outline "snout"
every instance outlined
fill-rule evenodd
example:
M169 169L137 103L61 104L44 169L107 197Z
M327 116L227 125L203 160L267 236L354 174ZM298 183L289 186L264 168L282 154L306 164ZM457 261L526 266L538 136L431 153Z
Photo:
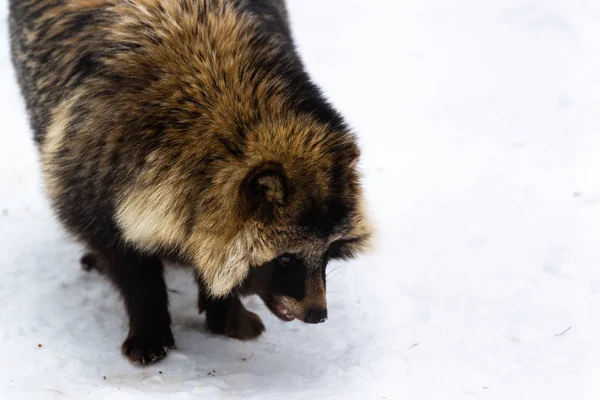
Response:
M326 321L327 319L327 309L325 308L311 308L306 311L304 319L304 322L312 324L322 323Z
M320 274L315 273L307 278L301 274L295 274L300 276L293 277L297 284L301 290L293 291L289 290L291 280L289 276L287 279L280 278L281 282L275 281L278 285L272 285L277 291L270 292L264 291L259 295L272 313L281 320L288 322L296 319L311 324L316 324L325 322L328 317L327 303L325 287L324 283Z

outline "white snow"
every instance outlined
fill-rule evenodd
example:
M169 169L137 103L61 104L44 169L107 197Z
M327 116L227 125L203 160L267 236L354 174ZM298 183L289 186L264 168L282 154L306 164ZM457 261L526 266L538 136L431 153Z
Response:
M194 282L182 271L169 272L175 337L179 347L162 362L147 368L133 367L118 353L126 332L125 315L116 292L98 275L81 272L77 263L82 250L68 239L55 220L42 193L38 159L8 57L7 1L2 0L0 15L0 347L0 397L6 399L103 398L310 399L600 399L600 4L595 0L338 0L291 0L290 11L299 48L312 75L359 133L364 150L363 167L370 206L379 231L379 243L373 254L351 263L336 265L338 275L329 283L329 322L316 326L279 322L255 299L248 304L262 315L268 331L257 341L244 343L209 335L196 311Z

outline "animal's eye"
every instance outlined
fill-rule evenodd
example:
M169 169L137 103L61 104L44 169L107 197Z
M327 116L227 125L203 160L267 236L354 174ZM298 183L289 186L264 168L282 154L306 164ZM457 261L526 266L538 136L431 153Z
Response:
M289 254L285 254L280 256L276 259L279 266L278 271L282 277L286 278L290 278L296 274L298 268L299 268L300 264L299 260L293 255Z
M292 266L294 262L294 260L293 256L288 254L286 254L279 256L277 259L278 263L283 266Z

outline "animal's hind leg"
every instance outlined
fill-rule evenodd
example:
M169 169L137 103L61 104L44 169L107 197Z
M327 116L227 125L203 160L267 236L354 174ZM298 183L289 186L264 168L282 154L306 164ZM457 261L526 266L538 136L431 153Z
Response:
M199 292L198 305L200 314L206 310L206 323L207 329L213 333L225 335L236 339L243 340L253 339L259 336L265 329L265 328L259 316L245 308L237 294L230 294L223 298L216 299L208 295L203 283L198 279Z
M153 363L165 357L169 349L174 348L174 340L170 326L171 322L168 307L168 296L163 274L163 266L161 260L157 257L143 255L131 249L115 249L101 252L101 256L104 261L103 271L120 291L126 307L129 318L129 333L122 346L122 353L129 358L132 363L145 365Z

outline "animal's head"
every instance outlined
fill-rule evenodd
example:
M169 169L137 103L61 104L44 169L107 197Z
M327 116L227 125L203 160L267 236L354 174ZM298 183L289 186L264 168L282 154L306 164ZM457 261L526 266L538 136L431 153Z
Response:
M304 140L302 142L289 140L273 147L279 150L274 154L272 149L264 150L274 161L262 162L254 166L246 176L240 188L241 208L249 224L255 227L255 231L261 242L271 249L271 258L253 266L244 286L250 291L259 295L268 307L276 316L285 321L296 319L309 323L319 323L327 320L326 279L327 264L332 260L348 260L364 250L371 235L371 231L364 214L362 196L356 164L360 155L352 135L344 133L314 135L315 127L303 127L304 131L291 132ZM289 147L295 145L300 147L295 149Z
M359 153L354 136L345 130L336 129L307 117L294 116L273 121L263 121L247 131L243 140L225 137L219 142L223 146L203 147L196 144L196 138L179 146L170 144L155 151L147 157L144 170L133 185L127 188L118 204L116 218L126 240L142 250L151 252L163 249L182 256L185 263L193 265L202 277L210 294L217 297L226 295L251 277L254 289L279 316L319 321L323 318L326 306L324 274L327 263L332 258L350 258L364 249L371 233L363 209L363 200L357 168Z
M273 314L283 321L291 321L295 319L308 323L321 323L327 319L326 270L328 263L332 260L350 258L363 247L365 238L357 237L335 239L333 242L325 241L316 242L312 245L308 244L303 248L295 247L258 267L252 269L246 283L246 290L258 294Z

